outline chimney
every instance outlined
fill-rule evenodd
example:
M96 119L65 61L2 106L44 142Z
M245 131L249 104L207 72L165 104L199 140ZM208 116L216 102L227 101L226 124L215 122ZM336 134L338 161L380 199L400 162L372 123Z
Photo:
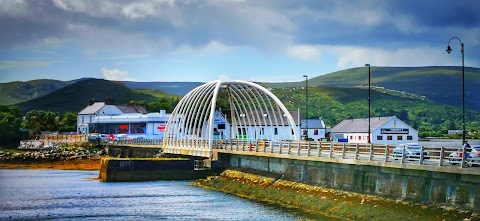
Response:
M90 99L88 102L89 107L90 106L94 104L96 102L94 98Z
M161 110L159 111L160 115L161 116L165 116L166 114L166 110Z
M105 105L115 105L115 101L114 98L110 97L106 97L108 98L105 98Z

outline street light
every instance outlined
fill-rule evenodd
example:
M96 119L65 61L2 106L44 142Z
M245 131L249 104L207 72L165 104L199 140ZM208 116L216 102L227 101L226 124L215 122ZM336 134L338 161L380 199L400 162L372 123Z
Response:
M371 79L370 64L365 64L365 66L368 66L368 100L368 130L367 141L370 145L371 141L370 135L371 131L370 119L371 117Z
M305 78L305 82L306 86L305 86L306 102L306 133L307 131L305 138L305 140L308 140L308 76L306 75L302 76Z
M462 144L465 142L466 138L466 134L465 113L465 86L464 67L464 43L457 37L453 37L449 40L448 45L446 51L450 54L452 50L450 45L450 41L453 39L457 39L461 44L462 64L462 125L463 129L462 134Z

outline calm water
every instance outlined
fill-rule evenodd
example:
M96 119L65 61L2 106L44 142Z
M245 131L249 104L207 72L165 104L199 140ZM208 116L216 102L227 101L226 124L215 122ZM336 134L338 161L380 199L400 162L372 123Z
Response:
M98 171L29 170L0 170L0 220L46 220L185 220L290 220L305 219L304 215L257 203L233 196L192 186L185 181L122 182L118 183L107 183L86 179L98 177ZM318 216L313 219L332 220L334 219Z
M460 139L432 139L429 141L420 141L418 142L419 144L424 146L447 147L461 147L462 145L462 140ZM480 145L480 140L478 139L468 139L469 144L472 145Z

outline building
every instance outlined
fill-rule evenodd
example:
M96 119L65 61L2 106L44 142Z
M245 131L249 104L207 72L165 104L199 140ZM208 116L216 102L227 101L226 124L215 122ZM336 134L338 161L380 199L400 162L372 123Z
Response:
M308 137L309 141L311 139L315 141L320 141L324 138L326 137L326 128L325 124L321 118L317 119L308 119L308 121L306 119L302 119L300 125L302 133L302 138L304 138ZM307 123L307 121L308 122L308 126Z
M370 118L371 143L378 144L396 144L418 142L418 131L394 116L388 117L378 117ZM362 143L368 143L368 118L361 119L356 119L344 120L332 128L330 132L331 139L335 142Z
M114 100L110 98L105 100L105 102L95 102L94 100L90 100L87 107L80 111L77 116L77 133L89 134L98 132L103 133L108 133L114 130L109 127L106 127L106 124L117 123L121 123L119 119L123 118L128 119L123 123L133 123L132 118L138 118L138 123L145 123L145 118L149 115L144 115L148 113L143 107L139 106L116 105ZM122 128L118 128L117 133L128 132L123 124Z

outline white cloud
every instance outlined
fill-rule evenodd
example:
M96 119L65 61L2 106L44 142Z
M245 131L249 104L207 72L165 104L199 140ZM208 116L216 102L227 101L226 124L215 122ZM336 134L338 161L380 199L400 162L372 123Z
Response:
M140 19L153 15L155 12L154 5L150 2L134 2L136 3L129 4L123 7L121 11L128 18L133 20Z
M109 69L105 67L101 68L102 74L106 80L123 81L131 81L135 79L130 77L128 71L121 70L117 69Z
M3 0L5 1L0 1L0 14L4 14L12 16L16 16L23 15L27 14L28 9L27 5L24 0Z
M296 45L287 49L287 53L289 56L303 60L310 61L318 60L319 58L319 53L318 49L314 46L308 45Z
M442 49L425 47L421 48L410 48L394 49L390 50L378 48L357 47L353 46L319 46L319 50L323 53L328 54L337 58L337 67L341 69L363 66L368 63L374 66L390 66L397 67L404 66L408 67L419 66L433 66L441 64L444 65L458 65L453 60L448 58L446 53Z

